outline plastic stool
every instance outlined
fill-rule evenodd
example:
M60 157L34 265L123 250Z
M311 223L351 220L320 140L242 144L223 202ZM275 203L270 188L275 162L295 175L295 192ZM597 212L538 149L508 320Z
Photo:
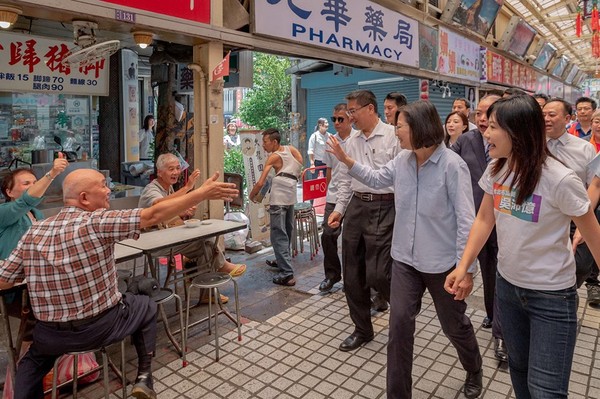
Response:
M211 272L195 277L192 281L187 295L186 308L186 337L187 335L187 330L191 327L189 323L189 314L191 291L191 287L197 287L208 290L208 331L211 335L212 301L213 296L222 310L230 319L232 318L225 309L223 309L218 288L231 281L234 285L234 293L236 313L236 323L238 331L238 341L242 340L239 304L238 289L238 283L228 273L216 272ZM215 317L215 335L216 361L219 362L218 322L218 318L219 311L215 305L214 319ZM205 320L201 320L195 324Z
M101 348L87 351L68 352L64 354L73 356L73 374L72 384L73 398L76 399L78 395L78 378L82 377L98 370L97 369L91 370L83 375L79 376L78 371L78 365L79 355L92 352L101 352L102 356L102 366L103 374L104 394L105 398L109 399L110 392L108 374L109 361L105 346ZM121 341L121 369L122 389L123 399L126 399L126 387L127 383L125 374L124 353L124 341ZM55 361L53 366L52 389L51 395L52 399L57 399L57 394L58 372L57 368L61 355Z
M301 254L304 248L304 240L308 239L309 243L311 259L312 260L318 252L319 244L318 229L315 208L308 202L294 204L294 228L291 241L292 247L292 256L298 256L298 246L300 249Z

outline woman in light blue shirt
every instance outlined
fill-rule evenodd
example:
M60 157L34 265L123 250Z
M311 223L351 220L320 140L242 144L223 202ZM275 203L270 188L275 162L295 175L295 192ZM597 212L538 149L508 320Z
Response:
M444 333L457 350L461 364L468 374L462 389L467 398L475 398L480 395L482 387L482 361L478 345L471 322L465 314L466 306L465 301L457 301L443 289L445 279L459 261L475 216L469 170L463 160L444 145L444 131L436 108L429 101L418 101L402 108L396 115L396 134L403 149L395 158L378 170L359 164L348 156L334 138L330 139L330 150L340 161L346 164L352 177L375 189L393 185L395 193L395 205L396 211L391 254L393 259L390 303L391 307L388 352L387 385L388 398L410 398L412 389L412 368L415 320L421 309L421 302L425 289L430 292ZM473 284L471 274L476 269L473 263L461 288L465 292L470 292Z

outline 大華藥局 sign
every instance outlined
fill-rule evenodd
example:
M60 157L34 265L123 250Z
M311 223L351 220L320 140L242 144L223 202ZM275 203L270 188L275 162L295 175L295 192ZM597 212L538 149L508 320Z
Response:
M256 0L254 7L254 33L276 37L376 59L415 67L419 67L419 38L417 21L372 2L364 0L345 1L341 0Z
M103 59L92 62L83 67L75 65L68 65L61 62L74 45L70 42L32 36L1 32L0 37L0 90L5 91L76 94L106 96L108 93L109 59Z

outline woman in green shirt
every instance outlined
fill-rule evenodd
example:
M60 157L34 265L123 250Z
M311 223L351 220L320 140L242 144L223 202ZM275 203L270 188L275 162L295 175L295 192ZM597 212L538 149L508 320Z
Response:
M55 159L51 170L38 181L32 170L23 168L14 170L3 178L1 190L6 202L0 205L0 259L5 259L16 246L23 235L30 227L33 221L43 218L42 213L35 207L42 202L44 194L54 178L64 171L68 164L62 153L59 153L59 158Z

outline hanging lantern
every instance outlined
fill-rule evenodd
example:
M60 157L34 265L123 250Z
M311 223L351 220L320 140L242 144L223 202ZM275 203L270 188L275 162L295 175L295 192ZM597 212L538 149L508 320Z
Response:
M598 32L594 32L592 38L592 53L593 57L598 58L600 58L600 33Z
M592 31L596 32L600 29L599 18L599 14L598 9L597 0L593 0L593 6L591 16L591 25Z
M579 7L577 8L578 12L576 20L576 33L577 37L580 37L582 32L582 21L581 10Z

